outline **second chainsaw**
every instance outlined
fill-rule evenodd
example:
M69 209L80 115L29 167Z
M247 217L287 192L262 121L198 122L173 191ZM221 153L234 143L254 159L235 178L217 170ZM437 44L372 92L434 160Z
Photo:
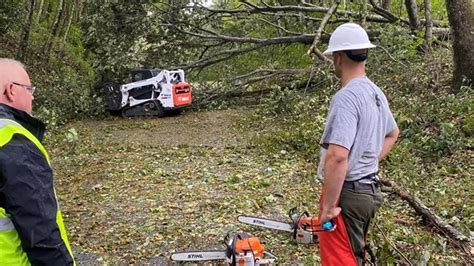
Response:
M324 231L331 231L335 229L335 225L332 221L328 221L322 224L320 224L317 217L311 217L307 211L299 212L296 208L292 208L289 212L289 216L292 222L283 222L270 219L250 216L239 216L238 220L243 223L275 230L287 232L291 233L291 237L295 242L305 244L317 243L318 239L316 233Z
M240 233L228 234L224 240L226 246L225 250L190 251L175 252L171 256L171 260L178 262L189 262L220 261L226 261L229 266L254 266L271 265L277 257L266 250L259 238L251 236L241 231ZM265 255L269 256L271 258L264 258Z

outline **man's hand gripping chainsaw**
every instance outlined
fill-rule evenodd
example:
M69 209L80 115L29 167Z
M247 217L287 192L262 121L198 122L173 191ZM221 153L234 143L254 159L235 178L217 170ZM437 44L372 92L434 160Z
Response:
M316 233L326 231L333 231L335 228L335 224L331 221L326 222L321 225L317 217L311 217L307 211L299 212L293 207L289 212L289 216L292 222L288 223L282 222L269 219L249 216L239 216L238 220L243 223L266 228L273 229L280 231L290 232L293 240L298 243L309 244L319 242Z

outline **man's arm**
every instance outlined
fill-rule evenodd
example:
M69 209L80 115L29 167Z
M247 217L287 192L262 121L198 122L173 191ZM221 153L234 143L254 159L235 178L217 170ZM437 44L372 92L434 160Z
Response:
M334 218L341 212L341 208L337 206L340 195L347 171L349 150L341 146L334 144L329 144L325 164L325 173L323 187L323 196L319 220L321 224Z
M23 249L26 253L31 263L35 265L73 265L73 259L61 237L56 220L56 215L58 208L53 186L52 171L44 157L32 142L22 137L16 136L6 145L0 149L0 193L3 197L4 208L11 218L20 237Z
M385 138L379 157L379 161L382 161L386 156L394 145L397 140L399 135L399 130L397 126L395 129L390 132L389 133Z

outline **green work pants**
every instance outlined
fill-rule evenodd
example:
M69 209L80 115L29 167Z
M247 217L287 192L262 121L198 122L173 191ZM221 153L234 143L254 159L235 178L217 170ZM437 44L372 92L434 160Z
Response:
M342 215L348 234L352 249L355 255L359 265L363 265L364 261L366 238L370 224L382 202L382 197L379 184L364 184L357 182L347 183L346 181L341 192L339 204L342 210Z

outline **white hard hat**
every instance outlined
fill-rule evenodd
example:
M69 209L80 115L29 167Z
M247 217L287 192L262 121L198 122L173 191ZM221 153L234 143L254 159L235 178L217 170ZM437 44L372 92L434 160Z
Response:
M336 28L332 34L329 41L329 46L327 50L322 54L326 55L330 55L336 51L353 50L373 48L377 47L371 43L368 36L366 32L360 25L353 23L345 23Z

